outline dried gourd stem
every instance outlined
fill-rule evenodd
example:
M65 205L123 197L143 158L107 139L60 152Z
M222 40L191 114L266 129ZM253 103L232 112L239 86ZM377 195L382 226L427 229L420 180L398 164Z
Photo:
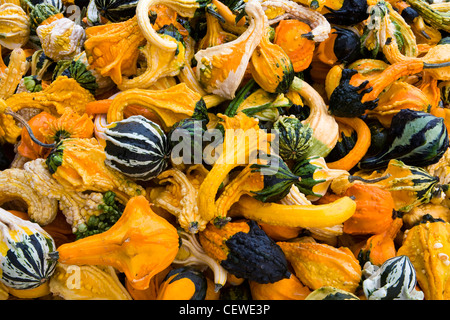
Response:
M384 180L390 177L391 175L392 174L387 174L378 178L370 179L365 179L361 177L357 176L353 176L353 175L348 176L348 181L352 183L352 182L357 181L361 181L365 183L376 183Z
M28 123L23 117L18 114L14 112L9 108L7 108L4 113L6 115L10 115L16 120L20 122L26 129L32 141L38 145L44 148L54 148L56 144L55 143L49 144L44 143L37 139Z

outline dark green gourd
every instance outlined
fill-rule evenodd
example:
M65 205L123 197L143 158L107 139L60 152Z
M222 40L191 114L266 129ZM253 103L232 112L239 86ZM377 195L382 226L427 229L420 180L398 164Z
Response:
M278 142L279 154L283 160L294 160L296 161L302 159L305 154L312 143L313 131L308 125L304 125L299 119L294 116L280 116L273 126L273 129L277 131L278 135Z
M357 166L361 169L377 169L386 167L391 159L396 159L401 161L408 165L421 167L433 164L439 161L449 145L448 133L442 117L437 117L425 112L403 109L393 117L391 125L387 134L387 139L382 150L376 154L363 158Z
M95 0L95 4L100 15L112 22L119 22L127 20L133 17L136 13L136 9L138 0Z
M287 165L280 157L272 156L268 165L256 164L252 165L252 169L255 171L259 171L264 177L264 188L258 192L254 192L254 198L263 202L275 202L284 198L289 192L293 184L297 183L299 181L299 177L293 173L291 171Z
M280 247L259 227L255 221L249 219L248 224L251 227L248 233L242 232L238 232L229 238L225 243L229 250L226 260L221 260L221 265L229 272L237 277L246 279L260 283L272 283L290 276L285 256Z
M104 137L106 144L105 148L106 158L105 163L109 166L121 172L125 175L134 179L144 181L149 180L157 176L167 167L170 150L168 140L165 134L159 125L149 120L142 116L138 115L114 123L104 131Z
M206 125L207 121L203 119L186 118L176 123L168 134L169 142L172 152L171 154L172 162L176 164L202 164L203 158L203 146L204 148L203 136L206 130Z

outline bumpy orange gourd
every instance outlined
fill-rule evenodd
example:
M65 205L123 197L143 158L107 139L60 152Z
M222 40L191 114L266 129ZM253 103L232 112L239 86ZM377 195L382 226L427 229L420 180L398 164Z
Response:
M286 258L291 264L294 269L296 275L303 284L314 290L324 286L330 286L350 292L354 293L359 285L362 274L361 268L358 261L349 248L345 247L337 248L326 244L311 242L277 242L286 256Z
M175 227L152 211L149 203L144 196L137 196L129 200L121 217L110 229L102 233L84 238L71 243L64 244L58 248L61 263L81 265L85 264L98 265L109 265L124 273L133 288L140 290L148 288L152 277L168 267L173 261L178 251L178 235Z

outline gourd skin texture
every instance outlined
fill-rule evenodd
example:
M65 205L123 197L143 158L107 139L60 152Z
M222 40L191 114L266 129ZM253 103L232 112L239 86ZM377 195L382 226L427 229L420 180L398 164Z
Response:
M449 237L450 225L442 220L430 218L428 215L418 224L410 229L402 245L398 250L397 255L405 255L409 258L415 269L418 283L424 294L426 300L449 300L448 263L448 256L450 255L449 246Z
M261 283L272 283L289 277L290 273L287 268L287 262L280 248L262 230L253 220L238 222L229 222L223 228L219 229L210 224L205 230L200 233L200 242L207 254L213 257L229 272L239 278L244 278Z
M330 286L347 291L351 293L355 293L361 279L362 275L361 267L351 251L347 247L336 248L327 244L315 243L287 242L277 242L285 254L287 259L293 267L296 275L303 284L314 290L324 286Z
M13 3L3 3L0 7L0 45L8 49L12 50L21 47L28 42L29 38L30 30L30 19L25 12L20 6Z

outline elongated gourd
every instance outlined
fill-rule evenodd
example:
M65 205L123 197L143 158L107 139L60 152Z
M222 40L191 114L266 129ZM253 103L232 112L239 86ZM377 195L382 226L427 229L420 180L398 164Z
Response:
M325 157L334 147L339 137L339 128L338 124L333 116L328 113L328 108L320 94L311 86L306 82L297 77L295 77L290 89L292 91L299 93L301 97L305 100L305 104L310 107L310 113L307 119L303 120L301 124L308 125L313 131L313 143L302 157L315 156Z
M237 205L237 211L245 217L256 221L273 225L297 227L310 228L317 228L334 226L343 222L350 218L354 213L356 209L356 202L349 197L342 197L331 203L320 205L284 205L276 203L264 203L248 196L242 196Z

